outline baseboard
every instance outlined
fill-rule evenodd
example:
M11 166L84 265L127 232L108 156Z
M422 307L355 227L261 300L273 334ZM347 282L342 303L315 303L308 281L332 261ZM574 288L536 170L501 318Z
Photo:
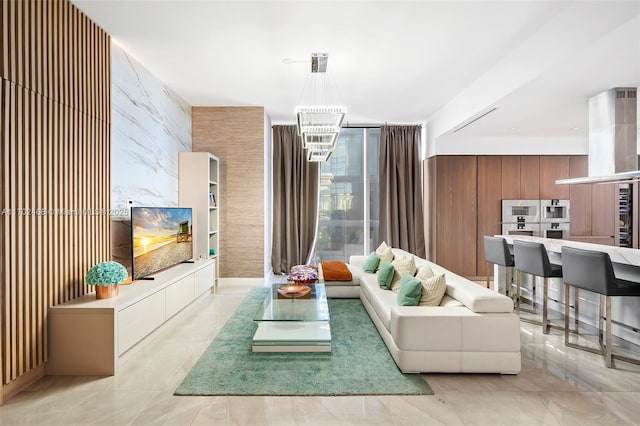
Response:
M45 365L44 363L25 373L6 385L3 385L0 391L0 405L31 385L45 376Z

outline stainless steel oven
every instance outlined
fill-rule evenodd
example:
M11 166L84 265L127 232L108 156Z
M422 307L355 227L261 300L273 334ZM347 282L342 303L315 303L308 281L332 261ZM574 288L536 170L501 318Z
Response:
M540 200L541 210L541 222L570 222L570 204L569 200L551 199L549 200Z
M502 200L502 218L501 222L506 223L535 223L540 222L540 200Z
M502 223L502 235L516 235L533 236L537 237L541 236L540 231L540 223L530 223L523 222L519 223Z
M542 235L541 236L545 238L560 239L568 239L569 237L570 226L569 222L544 222L540 224L540 226Z

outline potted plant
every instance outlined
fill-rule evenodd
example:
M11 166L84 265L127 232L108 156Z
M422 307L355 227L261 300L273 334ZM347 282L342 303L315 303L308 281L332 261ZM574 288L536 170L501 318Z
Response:
M126 268L120 263L113 261L105 261L97 264L90 269L86 275L85 282L89 285L96 286L96 299L104 299L114 297L118 295L118 284L127 279L128 275Z

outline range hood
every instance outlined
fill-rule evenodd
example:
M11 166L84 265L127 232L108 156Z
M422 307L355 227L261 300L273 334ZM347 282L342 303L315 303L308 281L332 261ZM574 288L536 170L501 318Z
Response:
M637 87L629 88L615 88L601 93L589 99L589 135L588 176L584 177L556 180L556 184L616 183L640 180L640 170L638 170L637 137Z

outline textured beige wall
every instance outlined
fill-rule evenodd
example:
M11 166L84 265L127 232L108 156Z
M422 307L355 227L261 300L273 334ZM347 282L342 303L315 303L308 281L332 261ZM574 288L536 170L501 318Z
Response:
M264 191L264 157L265 113L263 107L193 107L192 112L192 151L210 152L220 158L220 231L219 270L221 278L239 277L246 278L264 277L264 234L265 230L264 215L265 198Z

